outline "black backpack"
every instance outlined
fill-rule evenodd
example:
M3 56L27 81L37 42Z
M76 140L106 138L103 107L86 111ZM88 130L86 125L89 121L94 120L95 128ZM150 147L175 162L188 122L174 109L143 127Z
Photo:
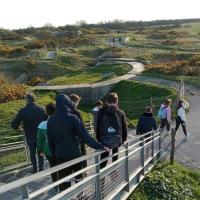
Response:
M121 124L118 117L116 112L112 112L114 113L103 113L101 124L103 132L103 135L100 141L102 145L104 145L110 148L110 149L117 148L122 145L121 130Z

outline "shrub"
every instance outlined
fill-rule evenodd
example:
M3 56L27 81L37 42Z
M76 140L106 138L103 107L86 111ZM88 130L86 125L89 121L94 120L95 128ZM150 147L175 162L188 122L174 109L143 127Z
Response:
M28 84L28 85L33 86L35 86L39 84L40 83L44 83L45 81L45 79L41 77L35 77L29 81Z
M13 84L8 81L5 77L2 76L4 75L0 75L0 103L8 102L9 101L16 100L20 99L24 97L26 92L26 87L24 85L18 84Z

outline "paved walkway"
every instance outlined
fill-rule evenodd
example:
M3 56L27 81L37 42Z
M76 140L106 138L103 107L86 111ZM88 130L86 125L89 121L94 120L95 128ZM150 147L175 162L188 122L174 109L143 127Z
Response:
M131 59L114 59L113 57L112 61L113 61L130 64L132 66L132 70L130 71L126 74L122 76L116 77L116 78L105 81L100 82L98 83L90 84L84 83L86 84L80 84L64 85L60 85L42 86L36 86L35 89L44 90L59 90L68 88L72 88L97 87L106 85L110 85L114 83L117 83L123 80L127 80L132 78L136 76L136 75L144 70L144 65L138 62L135 62L132 58L132 62Z
M185 91L190 103L190 111L187 115L187 128L191 135L186 140L181 128L182 127L180 127L177 133L176 149L175 158L177 161L187 166L200 169L200 116L200 90L190 85L185 85ZM133 78L133 80L137 80L141 81L157 83L157 84L166 85L171 87L176 88L178 87L178 83L173 81L166 80L154 78L143 76L138 76ZM174 127L174 123L172 126Z

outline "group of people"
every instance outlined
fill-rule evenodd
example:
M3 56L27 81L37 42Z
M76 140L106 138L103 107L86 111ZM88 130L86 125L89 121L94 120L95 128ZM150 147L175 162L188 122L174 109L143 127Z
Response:
M157 125L155 117L153 115L153 111L151 107L146 107L144 114L139 118L136 131L136 134L139 135L146 133L147 133L153 130L157 130ZM162 132L165 127L166 127L167 131L167 134L169 134L171 129L172 114L171 107L171 99L166 99L163 104L162 103L158 112L158 117L160 120L160 129ZM179 99L176 108L176 119L175 132L177 132L181 124L185 137L189 136L190 134L186 129L186 111L189 107L189 103L188 102L183 100L184 99Z
M118 151L118 147L127 140L127 133L126 118L124 112L118 108L118 95L115 93L108 94L106 100L106 106L101 101L97 101L96 106L93 110L94 116L94 125L96 137L96 140L90 136L84 125L80 112L76 109L81 98L76 94L72 94L68 96L64 94L59 94L56 98L56 103L52 102L46 105L46 109L37 104L35 96L33 93L27 93L25 97L26 106L19 110L17 114L11 123L11 126L16 130L21 128L21 124L23 124L23 128L28 146L30 151L30 157L33 168L31 172L35 173L44 169L44 155L49 162L51 168L53 167L79 157L86 154L86 149L85 144L96 150L105 150L100 159L106 158L109 154L111 149L113 154ZM72 173L80 170L87 166L86 160L61 170L57 174L56 172L51 174L53 183L54 182L61 179L71 174ZM71 181L60 183L59 188L54 188L57 190L62 191L71 186ZM83 179L83 174L80 174L75 177L75 181L78 182ZM101 168L106 166L107 161L101 162ZM116 155L113 160L117 159Z
M108 161L105 158L109 156L111 150L113 155L118 152L118 148L127 141L127 126L125 113L119 109L119 102L117 93L112 92L107 95L104 103L100 100L96 102L96 106L93 110L94 118L94 132L96 136L96 139L90 136L84 125L81 115L77 108L81 99L77 94L72 94L68 96L64 94L57 95L56 102L52 102L46 105L45 109L36 103L36 99L34 93L27 93L25 97L26 106L19 110L17 114L11 123L11 126L16 130L21 128L21 124L23 124L23 129L25 133L26 141L29 147L33 173L44 170L44 156L49 161L50 168L82 156L87 154L85 144L96 150L104 150L100 158L105 160L100 165L101 168L105 167ZM153 130L157 129L156 121L153 115L151 107L146 107L143 115L139 118L136 131L136 135L141 135ZM158 114L161 120L161 124L160 128L163 129L166 125L168 133L170 131L171 115L171 111L170 104L171 102L168 98L161 106ZM57 172L51 174L53 183L69 175L86 167L88 162L83 161L72 166L63 169ZM181 124L186 137L188 135L186 128L186 120L185 113L186 105L183 100L179 100L177 108L176 132ZM63 191L71 186L71 181L65 181L56 188L57 191ZM83 179L83 174L80 174L75 177L75 181L78 182ZM113 162L117 160L119 156L115 155L113 157Z

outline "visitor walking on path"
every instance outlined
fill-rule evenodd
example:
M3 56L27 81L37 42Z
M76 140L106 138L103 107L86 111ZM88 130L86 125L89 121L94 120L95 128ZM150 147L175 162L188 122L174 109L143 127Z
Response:
M171 99L166 99L162 105L161 106L158 113L158 117L160 118L161 122L160 128L163 130L166 125L167 131L167 133L170 133L171 116Z
M103 144L107 144L107 145L111 150L112 148L112 154L114 154L118 152L118 147L122 144L127 140L127 130L126 117L124 112L118 108L118 97L117 93L109 93L106 98L106 101L107 105L99 110L97 117L97 123L96 136L97 140ZM103 159L109 156L109 152L106 152L101 155L101 159ZM100 164L101 168L105 167L107 163L107 161L105 161ZM114 156L112 160L113 162L117 160L119 156Z
M52 167L56 166L56 161L54 157L52 155L49 149L49 147L47 139L47 124L48 120L41 122L38 127L37 140L37 151L41 156L45 156L47 159L49 163L50 167ZM46 105L46 112L49 118L54 115L55 111L55 105L54 103L50 103ZM58 179L58 177L57 172L51 174L52 180L52 182L56 182ZM57 191L57 188L56 189Z
M187 137L190 133L187 132L186 127L186 109L190 108L189 107L189 103L181 99L178 101L177 110L176 125L175 129L176 133L180 126L181 125L185 136Z
M11 122L11 126L16 130L20 129L21 122L23 125L23 129L25 133L26 142L27 142L29 148L30 154L30 159L33 167L33 171L31 172L36 173L38 170L38 166L39 164L39 171L42 171L44 168L44 159L41 155L37 154L38 159L38 165L36 155L37 153L36 149L37 145L37 133L38 125L47 118L44 108L43 108L35 103L36 99L34 94L32 93L27 93L25 97L26 105L26 106L19 110L13 121Z
M157 130L157 126L156 121L152 113L152 109L151 107L147 107L146 106L145 111L139 119L138 122L136 130L136 135L142 135L149 132L153 130ZM145 136L145 138L150 137L149 133L148 135Z
M61 94L56 97L56 110L55 115L49 118L47 125L47 136L51 154L55 157L57 164L61 164L63 163L82 156L80 145L80 139L82 140L92 148L97 149L101 149L110 150L97 142L92 138L84 127L82 122L74 115L69 107L69 105L73 106L73 103L67 95ZM82 162L66 168L58 172L59 180L77 171L82 169ZM62 191L66 189L71 186L71 181L65 182L59 185L59 190ZM75 179L82 179L82 174L79 174Z
M71 113L77 116L83 124L84 125L83 119L80 112L77 109L78 106L81 99L82 98L78 95L73 93L74 94L72 94L69 96L72 101L75 104L70 104L68 105L71 110ZM87 153L85 143L83 141L79 141L81 142L81 151L82 155L86 155ZM86 160L82 162L83 167L87 167L87 162Z

